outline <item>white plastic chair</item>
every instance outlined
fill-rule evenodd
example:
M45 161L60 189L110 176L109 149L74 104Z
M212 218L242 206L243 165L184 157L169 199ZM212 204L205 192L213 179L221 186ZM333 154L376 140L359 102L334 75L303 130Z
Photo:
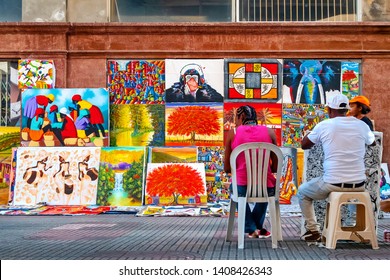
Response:
M238 249L244 249L244 235L246 204L248 202L268 202L269 213L271 220L272 248L278 248L277 242L283 240L282 235L280 217L279 192L280 180L283 162L283 155L281 149L277 146L273 144L257 142L252 142L239 145L232 152L230 158L232 177L232 192L230 202L230 209L228 221L226 241L231 241L236 210L238 206ZM246 162L247 172L247 193L246 197L238 197L236 175L236 158L240 153L244 153ZM276 175L275 196L269 197L267 191L267 171L269 167L271 151L278 157L278 163Z

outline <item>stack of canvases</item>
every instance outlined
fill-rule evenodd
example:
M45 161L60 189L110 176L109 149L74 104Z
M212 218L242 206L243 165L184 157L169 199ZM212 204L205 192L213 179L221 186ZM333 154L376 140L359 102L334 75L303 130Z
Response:
M39 74L39 67L31 67L23 72L19 72L19 81L29 81L28 89L22 91L21 147L17 149L13 205L34 204L40 202L57 205L150 205L201 205L229 198L227 177L223 172L224 134L235 126L236 110L241 105L249 104L256 108L259 122L274 129L285 154L285 166L281 189L282 202L289 203L301 180L302 168L300 142L305 132L327 117L324 105L327 96L340 92L352 97L359 94L359 62L261 59L231 59L181 60L167 59L163 60L111 60L107 62L107 89L54 89L54 82L49 86L39 81L54 81L54 65L52 61L51 78ZM37 61L23 61L19 64L31 65ZM30 83L35 77L37 82ZM39 61L43 65L49 62Z

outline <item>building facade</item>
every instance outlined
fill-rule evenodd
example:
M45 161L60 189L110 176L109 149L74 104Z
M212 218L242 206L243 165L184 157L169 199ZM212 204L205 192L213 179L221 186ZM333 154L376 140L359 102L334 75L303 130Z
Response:
M383 131L384 143L383 162L390 162L390 144L387 108L390 104L390 100L387 96L390 66L390 9L388 1L364 0L357 19L361 16L362 20L346 21L252 21L248 18L246 22L234 8L237 1L232 1L226 18L235 18L235 22L207 22L204 17L197 21L204 14L200 12L192 16L193 22L119 22L123 15L118 11L121 1L63 1L40 1L22 0L22 17L15 21L3 20L0 24L0 61L15 61L28 58L54 60L56 67L56 88L94 88L107 86L106 64L109 59L224 58L325 59L359 60L361 64L361 93L371 99L372 111L369 117L374 120L376 131Z

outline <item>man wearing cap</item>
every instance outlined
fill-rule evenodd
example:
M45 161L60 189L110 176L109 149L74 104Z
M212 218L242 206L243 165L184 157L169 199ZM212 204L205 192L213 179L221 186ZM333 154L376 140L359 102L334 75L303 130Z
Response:
M348 114L350 116L357 117L355 118L359 119L364 122L369 126L371 131L373 131L374 130L372 121L365 115L371 111L370 104L370 103L367 97L363 96L357 96L353 98L349 101L349 103L351 108Z
M330 118L317 124L312 131L303 138L302 143L302 149L309 149L316 144L321 144L324 152L323 175L302 184L298 189L298 194L299 204L305 221L305 225L307 232L301 236L301 239L308 242L318 242L321 240L320 227L317 221L314 210L313 200L322 200L327 198L330 192L337 191L349 192L350 191L364 191L364 187L366 178L364 160L366 145L370 145L375 141L375 136L366 124L356 118L345 116L350 108L348 98L342 94L337 94L329 98L326 104Z

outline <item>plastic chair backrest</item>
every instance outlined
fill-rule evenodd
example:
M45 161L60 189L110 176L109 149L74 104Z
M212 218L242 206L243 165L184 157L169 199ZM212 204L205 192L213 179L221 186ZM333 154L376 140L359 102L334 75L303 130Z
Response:
M279 200L279 191L283 162L283 154L280 148L274 144L259 142L248 143L242 144L233 149L230 157L230 161L232 174L232 189L233 187L232 199L236 201L238 194L237 189L236 158L242 153L244 153L246 163L247 175L247 202L256 202L267 201L268 194L267 189L267 171L270 166L270 156L272 151L277 156L278 162L276 175L275 192L275 199Z

